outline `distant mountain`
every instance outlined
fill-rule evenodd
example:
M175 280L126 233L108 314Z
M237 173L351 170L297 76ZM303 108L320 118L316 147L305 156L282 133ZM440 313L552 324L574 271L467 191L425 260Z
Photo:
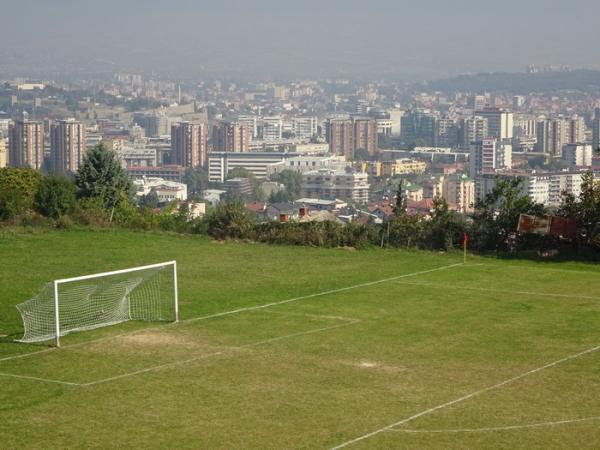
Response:
M447 79L430 81L423 84L429 90L449 92L509 92L519 94L527 94L533 92L538 92L542 93L568 90L586 92L600 92L600 71L588 70L574 70L570 71L556 71L533 73L483 73L471 75L463 75Z

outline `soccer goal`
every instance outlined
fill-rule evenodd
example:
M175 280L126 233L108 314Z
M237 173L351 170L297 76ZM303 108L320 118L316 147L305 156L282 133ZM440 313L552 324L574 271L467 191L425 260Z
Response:
M60 347L60 337L72 332L90 330L129 321L179 321L177 271L176 260L170 262L58 280L49 283L33 298L16 306L22 318L25 332L23 337L19 342L31 343L55 339L57 347Z

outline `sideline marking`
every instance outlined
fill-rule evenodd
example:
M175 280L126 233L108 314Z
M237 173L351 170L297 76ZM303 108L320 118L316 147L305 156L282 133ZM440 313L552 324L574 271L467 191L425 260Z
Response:
M303 300L336 293L342 292L389 282L404 278L411 277L434 272L462 266L465 264L463 263L458 263L432 269L411 273L370 282L363 283L342 288L335 289L293 298L286 300L280 301L252 307L248 307L210 315L201 317L188 319L180 322L189 323L234 314L242 312L258 310Z
M531 424L497 427L477 428L455 429L423 430L413 429L391 429L387 431L391 432L420 433L426 434L441 433L465 433L488 432L498 431L517 430L531 428L546 427L569 424L590 421L600 420L600 416L556 421Z
M480 266L506 269L529 270L534 270L546 272L556 272L576 274L585 274L600 275L600 271L587 270L569 269L565 269L548 267L539 267L523 265L513 264L504 266L500 264L483 263L479 264L467 264L473 266Z
M600 300L600 297L576 295L562 294L545 293L525 291L518 291L499 289L474 287L450 285L445 285L434 283L404 282L400 281L396 281L395 284L402 285L407 285L428 287L437 288L461 290L469 290L504 293L511 294L524 295L541 296L561 298L596 300Z
M464 266L463 262L449 265L427 270L401 275L393 277L346 287L293 298L277 302L272 302L267 304L251 307L242 308L195 318L180 320L178 324L185 323L189 323L250 311L258 310L280 305L317 297L375 285L389 282L400 279L438 271L445 270L456 267ZM168 324L156 327L149 327L122 334L109 336L87 341L61 346L62 350L85 345L106 340L114 339L146 331L177 325L178 323L173 322ZM27 357L39 354L59 350L53 347L47 349L19 355L2 358L0 362Z
M488 387L476 391L456 399L425 410L406 418L386 426L333 447L331 450L335 450L347 447L354 444L395 428L399 426L412 421L418 418L459 403L480 395L489 391L494 390L529 376L560 364L600 350L600 345L575 354L571 355L526 372Z

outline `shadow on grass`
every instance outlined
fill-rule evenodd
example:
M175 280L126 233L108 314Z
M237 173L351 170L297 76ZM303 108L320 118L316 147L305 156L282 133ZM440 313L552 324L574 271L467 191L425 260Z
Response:
M23 332L12 332L14 333L0 335L0 344L14 345L23 347L26 346L32 349L41 349L53 347L54 343L51 341L38 342L30 343L24 343L17 341L23 337Z

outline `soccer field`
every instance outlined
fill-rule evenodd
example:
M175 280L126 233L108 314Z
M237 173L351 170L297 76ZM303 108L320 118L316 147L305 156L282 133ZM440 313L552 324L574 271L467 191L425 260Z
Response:
M197 237L115 231L60 231L0 234L0 374L0 448L250 448L263 449L304 448L427 448L599 448L600 426L600 266L571 263L557 264L473 258L463 265L462 255L376 250L357 251L214 242ZM129 323L65 336L60 350L47 344L14 344L23 331L15 305L33 296L49 280L177 259L182 323Z

